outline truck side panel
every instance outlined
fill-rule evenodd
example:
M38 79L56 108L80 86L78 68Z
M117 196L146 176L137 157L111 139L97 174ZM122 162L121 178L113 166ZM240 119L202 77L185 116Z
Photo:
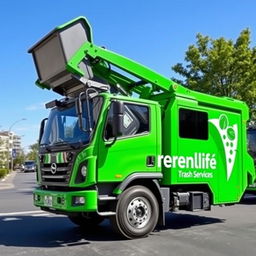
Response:
M241 113L205 106L193 100L176 99L167 111L167 117L164 124L164 128L169 130L164 132L163 141L170 141L170 143L166 142L164 149L164 155L171 155L171 163L166 166L166 162L162 161L164 177L163 184L168 185L179 185L186 189L186 185L200 184L208 186L212 194L214 204L235 202L239 201L244 189L244 181L242 159L243 139L242 122ZM172 135L171 138L168 133Z

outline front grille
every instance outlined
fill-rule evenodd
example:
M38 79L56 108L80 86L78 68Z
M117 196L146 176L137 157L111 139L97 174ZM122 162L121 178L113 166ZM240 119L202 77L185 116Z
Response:
M56 171L54 172L52 172L51 164L42 164L41 166L41 170L42 184L58 184L62 183L64 185L69 183L69 181L71 173L71 164L69 163L57 163L56 166Z

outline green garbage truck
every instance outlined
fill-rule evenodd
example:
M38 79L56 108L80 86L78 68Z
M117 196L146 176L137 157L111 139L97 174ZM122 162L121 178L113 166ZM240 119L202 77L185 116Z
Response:
M76 224L87 228L97 225L106 218L110 219L115 230L128 239L144 237L154 230L157 225L165 225L165 213L180 210L194 211L199 210L210 210L212 205L227 205L239 202L245 190L255 179L254 161L247 151L247 143L246 126L248 118L248 108L244 102L225 97L216 97L191 90L126 57L94 44L91 26L84 17L79 17L56 28L44 37L29 50L33 57L38 77L36 83L40 88L51 90L62 96L62 99L53 100L46 104L46 108L50 109L49 117L43 120L40 127L37 179L38 186L34 192L34 205L46 211L66 215Z

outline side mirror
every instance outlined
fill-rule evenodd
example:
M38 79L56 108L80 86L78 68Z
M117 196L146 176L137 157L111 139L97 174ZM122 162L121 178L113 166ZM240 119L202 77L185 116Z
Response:
M47 118L46 118L41 121L39 136L39 145L41 142L41 140L44 132L46 121L49 119Z
M84 130L83 123L82 114L83 116L82 103L80 98L81 97L77 98L76 103L76 112L78 117L79 127L81 130Z
M124 106L123 102L119 101L114 101L113 104L113 133L114 137L117 137L122 135L123 129L123 120L124 110Z

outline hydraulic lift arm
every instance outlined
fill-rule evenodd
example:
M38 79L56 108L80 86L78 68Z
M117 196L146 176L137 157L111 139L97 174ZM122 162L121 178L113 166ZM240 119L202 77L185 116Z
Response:
M83 76L84 72L79 68L79 64L85 59L85 57L89 58L91 63L94 63L93 67L94 73L98 74L106 79L111 84L115 86L114 81L122 86L128 93L134 92L138 94L143 98L146 98L153 94L154 92L159 91L171 93L177 90L180 86L171 80L134 61L123 56L95 45L90 42L85 42L80 48L67 63L66 68L68 71L76 75ZM140 81L135 81L113 70L111 70L110 65L112 65L140 79ZM148 87L150 83L151 87Z
M92 40L92 33L91 28L87 20L83 17L79 17L69 22L56 28L44 37L28 51L32 53L36 65L39 79L36 83L39 87L43 88L51 89L60 94L65 95L73 95L77 92L82 89L84 85L100 87L100 83L106 89L109 84L112 91L116 89L125 95L131 95L135 92L139 97L147 99L164 96L176 93L186 94L187 89L171 80L148 68L130 59L101 47L95 45Z

